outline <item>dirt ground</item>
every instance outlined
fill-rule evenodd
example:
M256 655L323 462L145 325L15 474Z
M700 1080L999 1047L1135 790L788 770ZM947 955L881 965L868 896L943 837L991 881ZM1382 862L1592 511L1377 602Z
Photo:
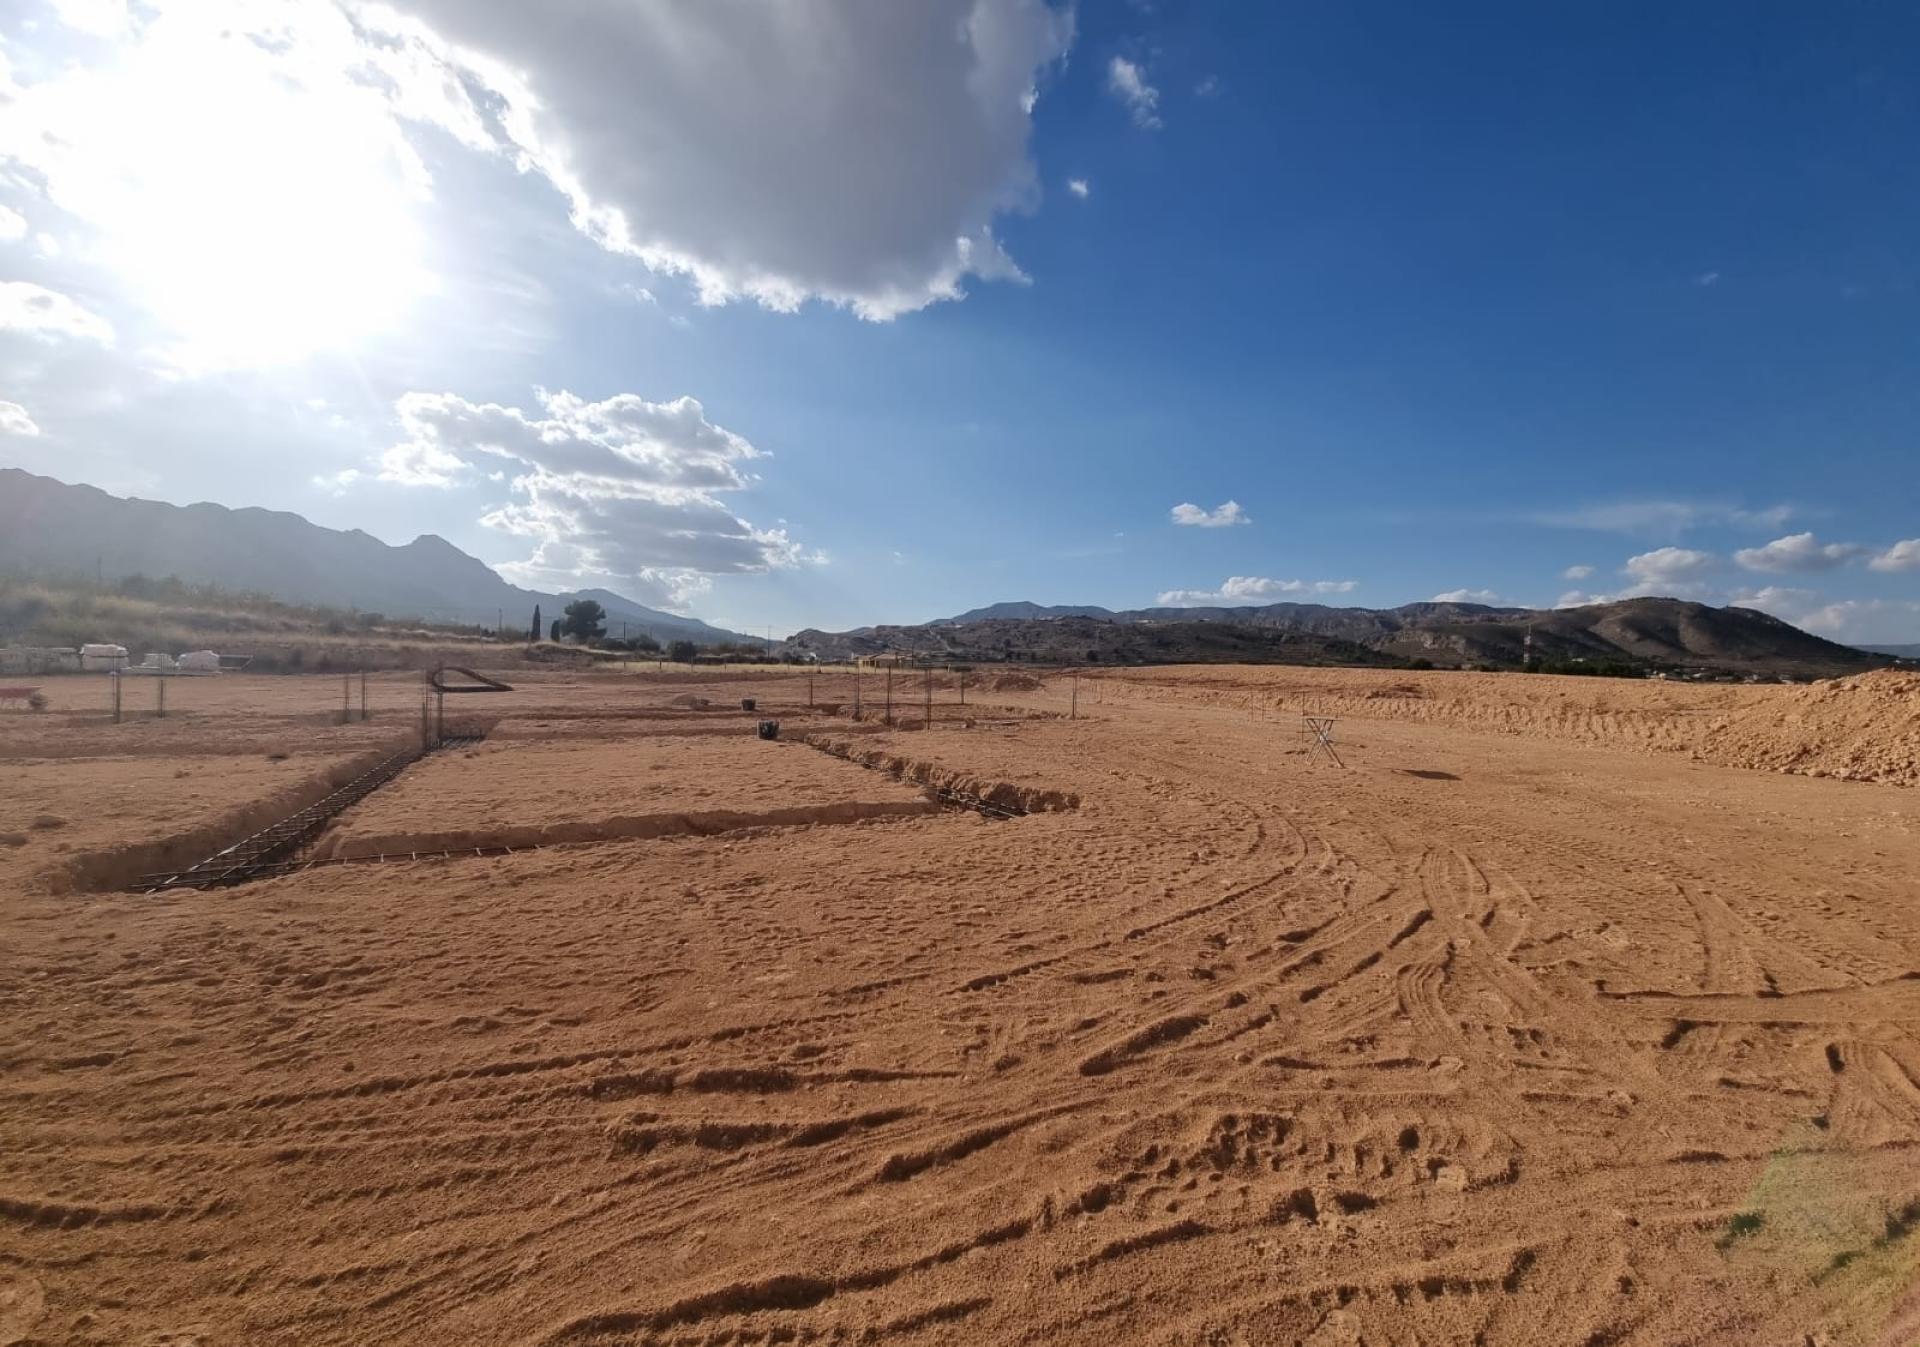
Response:
M1119 1343L1908 1344L1920 1330L1920 792L1822 767L1842 730L1899 745L1914 704L1901 689L1703 688L1516 676L1176 668L1079 679L1028 692L943 691L930 732L807 711L805 678L546 677L459 709L496 730L480 749L430 756L338 820L320 850L356 832L405 837L447 812L475 834L750 800L737 827L582 841L457 860L335 864L211 893L60 892L77 855L0 854L0 1232L0 1344ZM272 741L312 773L417 733L419 685L395 682L370 723L327 724L323 679L231 680L229 698L153 726L0 727L9 813L33 810L55 757L102 780L142 770L97 818L62 795L79 860L94 846L157 846L283 784L259 750ZM1037 809L1023 818L919 807L918 781ZM1340 767L1304 752L1299 709L1337 712ZM219 786L184 814L163 788L181 767ZM1756 766L1704 761L1731 734ZM911 805L895 817L832 808L860 801ZM752 738L758 713L782 720L781 743ZM837 674L815 700L851 700Z

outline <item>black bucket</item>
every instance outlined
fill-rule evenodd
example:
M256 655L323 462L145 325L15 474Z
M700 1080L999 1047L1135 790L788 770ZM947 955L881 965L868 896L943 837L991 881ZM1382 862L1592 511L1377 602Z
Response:
M743 698L741 701L741 707L743 711L752 712L757 709L756 699L752 698Z
M779 722L775 720L760 720L757 729L758 737L763 740L777 740L779 733Z

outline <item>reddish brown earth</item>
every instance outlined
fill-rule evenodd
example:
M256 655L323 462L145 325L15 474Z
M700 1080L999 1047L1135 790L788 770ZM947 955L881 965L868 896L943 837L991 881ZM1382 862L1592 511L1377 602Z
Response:
M545 846L502 857L332 865L208 894L59 893L90 848L159 845L282 786L258 746L277 741L308 774L417 730L418 687L395 683L370 725L325 725L325 680L226 680L236 710L210 701L156 735L71 714L62 761L89 781L182 767L224 786L186 801L129 785L96 817L79 789L59 797L75 840L0 852L0 1343L1738 1343L1907 1345L1920 1333L1920 802L1913 789L1697 762L1711 726L1823 734L1812 689L1592 686L1598 680L1219 669L1137 671L1070 690L942 692L931 732L806 714L804 680L545 679L459 709L496 722L485 747L428 758L342 818L320 848L467 819L475 833L744 805L740 826ZM838 806L920 802L893 773L1045 810L1006 821L952 808L877 819ZM44 730L0 721L12 814L52 798ZM1304 700L1338 713L1342 769L1303 754L1296 713ZM754 740L744 694L783 720L781 742Z

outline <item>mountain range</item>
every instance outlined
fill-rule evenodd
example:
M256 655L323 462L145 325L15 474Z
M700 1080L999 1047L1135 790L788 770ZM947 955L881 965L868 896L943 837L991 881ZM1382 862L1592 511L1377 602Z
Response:
M547 593L513 586L485 564L436 535L423 535L404 545L392 546L362 531L326 529L292 513L203 503L184 506L112 495L89 485L71 485L16 469L0 469L0 572L45 576L82 575L115 579L140 574L265 593L281 601L383 612L387 615L525 631L537 605L545 622L558 617L566 603L583 598L598 601L607 612L609 633L648 631L660 640L685 639L705 645L751 639L695 619L647 607L603 588Z
M1001 603L916 626L880 626L839 633L803 631L789 645L828 660L894 652L954 660L1025 659L1050 662L1214 662L1249 659L1296 663L1393 663L1422 658L1437 666L1519 667L1529 659L1569 667L1615 664L1739 675L1832 677L1884 665L1889 659L1814 636L1761 611L1663 598L1639 598L1573 608L1544 610L1426 601L1383 609L1288 603L1230 608L1154 608L1114 611L1096 607Z

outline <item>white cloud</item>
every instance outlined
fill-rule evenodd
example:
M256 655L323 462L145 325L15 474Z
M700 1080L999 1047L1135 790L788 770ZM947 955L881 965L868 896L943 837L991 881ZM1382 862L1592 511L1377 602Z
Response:
M1592 565L1582 564L1570 565L1562 571L1561 578L1569 580L1582 580L1588 578L1594 574L1595 569Z
M1865 555L1868 549L1857 545L1840 543L1820 544L1811 531L1779 537L1761 547L1740 549L1734 553L1734 560L1744 568L1770 573L1815 572L1833 569Z
M1174 525L1206 528L1216 528L1251 524L1252 520L1244 512L1237 502L1229 499L1211 512L1193 503L1181 503L1171 508L1170 516Z
M1672 546L1666 546L1630 557L1625 564L1624 571L1642 586L1667 586L1696 580L1714 569L1717 559L1711 553Z
M1160 95L1159 90L1146 81L1143 67L1117 54L1109 60L1107 90L1128 108L1136 125L1144 129L1158 129L1162 124L1158 111Z
M124 33L131 23L127 0L52 0L52 7L61 23L70 28L98 37L114 37Z
M1872 557L1868 564L1871 569L1884 572L1903 572L1920 570L1920 538L1898 541L1884 551Z
M1747 527L1779 527L1796 513L1793 507L1783 504L1755 510L1725 504L1668 500L1637 500L1597 504L1564 511L1542 511L1524 516L1528 522L1549 526L1607 532L1676 536L1690 528L1712 525Z
M1436 594L1432 597L1431 602L1440 603L1469 603L1487 605L1497 605L1505 602L1500 595L1491 590L1459 588Z
M689 276L709 305L745 297L782 312L819 299L879 321L960 296L964 279L1024 279L992 233L995 216L1032 207L1038 183L1028 148L1036 88L1072 42L1072 14L1039 0L933 0L864 6L805 0L743 5L684 0L572 8L565 22L522 0L395 0L416 23L393 24L394 41L416 44L449 71L438 82L481 87L490 109L486 132L523 167L547 177L569 201L574 224L608 249L638 257L656 271Z
M1694 285L1701 287L1711 287L1717 284L1721 278L1721 273L1716 270L1711 270L1700 274L1694 278Z
M25 237L29 228L27 219L18 212L6 206L0 206L0 241L16 241Z
M408 393L396 405L405 438L382 455L382 478L411 486L446 486L501 459L520 472L511 482L518 498L485 514L482 523L533 542L529 558L499 568L518 582L568 587L601 584L677 605L705 589L710 575L755 573L821 559L790 540L783 529L759 530L731 513L718 495L746 488L753 479L741 465L765 456L745 439L709 421L700 402L688 397L658 404L628 393L592 403L567 392L539 392L540 416L496 404L476 404L451 394Z
M1553 605L1557 609L1561 609L1609 603L1614 601L1615 596L1604 594L1593 594L1578 590L1571 590L1562 593Z
M1827 604L1804 615L1795 625L1837 641L1853 643L1909 644L1920 642L1920 602L1905 600L1845 600Z
M47 342L66 338L91 341L107 347L114 344L114 330L107 321L65 295L28 282L0 281L0 331L18 331Z
M34 437L40 435L40 429L22 405L9 401L0 401L0 436Z
M1283 597L1302 594L1325 595L1349 593L1358 586L1354 580L1324 581L1281 580L1259 577L1230 577L1216 590L1172 590L1159 593L1155 606L1171 607L1240 606L1278 601Z
M1768 586L1755 590L1738 591L1728 596L1729 604L1759 609L1801 628L1843 643L1871 642L1885 644L1920 643L1920 602L1905 600L1832 600L1817 591L1792 587Z
M1090 196L1090 183L1084 178L1069 178L1066 184L1068 191L1076 197L1084 200Z

